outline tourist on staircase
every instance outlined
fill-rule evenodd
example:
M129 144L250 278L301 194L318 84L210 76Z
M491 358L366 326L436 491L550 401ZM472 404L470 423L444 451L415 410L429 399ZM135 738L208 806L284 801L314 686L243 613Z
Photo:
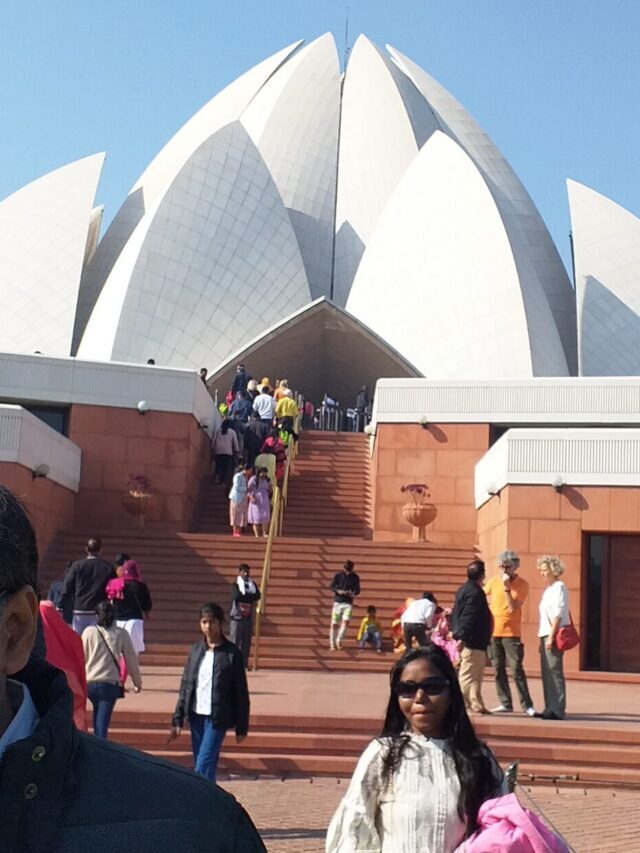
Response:
M0 788L0 845L4 853L77 853L82 850L103 853L124 849L137 853L213 853L265 853L265 848L246 813L230 794L170 762L79 732L72 719L73 701L65 674L32 652L38 609L38 553L35 534L23 506L7 488L0 486Z
M230 390L235 398L236 394L239 392L245 392L252 377L248 375L244 364L241 363L237 365L235 376Z
M258 467L255 474L250 478L248 484L248 510L247 515L248 521L253 527L255 537L268 536L268 530L271 514L270 500L271 496L271 485L268 470L264 467Z
M491 637L492 619L482 585L485 579L485 563L479 559L471 562L467 568L467 582L460 587L456 593L452 616L453 637L458 643L460 658L459 681L467 710L473 713L490 714L483 701L481 689L489 642Z
M238 576L232 588L230 618L230 640L241 650L246 668L248 669L252 635L254 605L261 599L261 593L259 588L250 576L250 568L248 564L244 563L238 567Z
M121 680L120 658L124 657L128 671L134 683L134 692L139 693L142 688L142 680L137 656L130 637L127 631L117 626L115 609L110 601L102 601L96 609L96 625L87 627L82 635L82 640L85 658L88 697L93 706L93 721L94 733L105 740L108 736L108 729L113 710L117 700L124 697L124 686Z
M365 649L368 642L376 649L377 653L382 654L382 629L379 621L377 617L377 611L375 606L369 606L367 609L367 614L363 619L358 630L357 639L360 649Z
M253 402L253 410L256 411L263 422L271 426L274 419L276 406L275 401L267 385L260 392Z
M237 437L235 432L231 427L229 419L224 419L220 428L215 434L213 444L213 449L215 460L215 475L219 483L223 484L228 493L232 482L234 464L234 458L239 454L239 447Z
M343 565L343 569L335 574L330 587L334 595L334 602L332 608L329 650L341 649L343 642L352 614L354 599L361 593L359 575L354 570L354 563L347 559Z
M277 404L281 400L287 390L289 390L289 383L287 379L276 380L276 385L274 393L274 398Z
M115 609L117 626L127 631L131 639L133 647L137 656L145 651L144 632L144 623L149 617L153 604L147 584L142 580L137 563L129 558L117 571L118 577L107 584L106 590L108 598L113 604ZM122 682L126 683L127 671L123 665L121 669Z
M195 772L215 783L220 751L227 731L235 728L237 744L244 742L248 731L250 703L243 656L239 649L225 637L223 630L224 611L217 603L209 602L200 609L200 629L204 638L192 646L184 669L170 735L172 740L179 736L185 721L189 721Z
M293 398L293 393L290 388L285 388L281 398L276 407L276 418L280 431L289 437L293 437L296 442L299 436L294 431L295 419L299 412L298 404Z
M356 414L356 432L363 432L369 418L370 404L368 385L363 385L357 394L355 410Z
M279 431L277 427L273 427L270 434L264 441L259 454L272 454L275 458L275 476L278 484L281 484L284 476L287 458L287 449L280 437Z
M563 720L566 713L566 688L563 667L564 644L559 639L562 629L566 629L573 635L567 648L573 647L578 641L569 610L568 590L561 577L565 570L564 564L558 557L545 556L538 559L537 566L543 581L546 585L539 606L540 618L538 634L540 641L541 672L545 706L544 711L535 715L547 720Z
M528 595L530 585L517 574L520 562L518 555L514 551L506 550L498 555L498 572L484 586L493 619L493 630L489 653L495 672L496 687L500 705L492 709L493 713L513 712L513 701L506 669L507 661L513 674L522 709L528 716L534 716L535 712L529 690L523 663L525 649L521 639L522 607Z
M252 403L246 391L239 391L231 405L229 411L229 417L232 429L235 431L238 441L240 455L242 456L244 452L244 433L252 411Z
M259 393L256 380L250 379L247 385L247 392L252 402L253 402Z
M245 428L244 439L245 454L247 462L254 467L256 459L265 440L270 435L271 429L271 425L262 421L258 412L253 411L249 421Z
M249 495L248 494L248 484L253 474L253 468L249 463L242 466L238 466L234 475L232 486L229 494L230 522L233 537L240 537L244 528L248 522L247 516Z
M372 741L361 756L348 789L329 826L326 843L326 853L354 853L359 850L380 853L451 853L478 828L478 812L484 802L507 792L504 776L490 749L479 740L468 717L454 668L443 650L430 644L407 652L397 661L391 672L391 689L386 716L380 737Z
M112 565L101 558L102 540L98 537L93 537L87 542L85 558L74 562L65 575L64 584L59 601L59 609L64 613L73 612L72 625L75 631L81 635L86 627L96 624L96 609L98 604L106 600L106 584L117 575Z
M411 649L414 637L420 647L427 644L427 631L433 627L434 621L434 616L438 603L432 592L424 591L422 598L413 600L402 613L401 620L405 645L405 650Z

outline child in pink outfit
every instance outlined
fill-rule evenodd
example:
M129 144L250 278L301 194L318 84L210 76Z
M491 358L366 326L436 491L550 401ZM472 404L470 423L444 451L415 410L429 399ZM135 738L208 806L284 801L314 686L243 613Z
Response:
M450 623L451 609L447 609L437 608L435 614L436 622L431 634L431 641L436 645L443 649L447 654L454 666L458 666L460 659L460 655L457 642L452 637Z

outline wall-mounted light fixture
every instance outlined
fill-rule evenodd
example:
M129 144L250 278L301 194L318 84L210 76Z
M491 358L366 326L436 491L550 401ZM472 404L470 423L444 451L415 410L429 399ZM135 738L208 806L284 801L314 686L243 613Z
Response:
M424 429L428 429L429 423L427 416L424 414L419 417L419 422L420 426Z
M489 496L495 496L499 494L499 490L495 483L491 482L485 486L485 490Z
M198 428L206 431L208 428L208 424L203 422L198 422Z
M367 424L364 428L364 433L368 435L372 435L375 434L375 428L373 424Z
M145 400L138 401L137 408L139 414L144 415L149 411L150 407L149 403Z
M560 474L556 474L551 481L551 485L556 492L561 493L562 489L565 484L563 479Z
M41 463L35 467L32 471L32 479L43 478L47 478L50 472L50 466L44 463Z

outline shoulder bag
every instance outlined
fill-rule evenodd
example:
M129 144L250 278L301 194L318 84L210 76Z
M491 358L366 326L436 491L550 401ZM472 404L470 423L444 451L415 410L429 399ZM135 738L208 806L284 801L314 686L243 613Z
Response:
M120 673L120 667L118 662L100 628L98 626L97 630L103 642L117 669L118 673ZM123 683L119 675L118 684L119 691L118 698L124 698L125 694L125 689Z
M578 645L581 640L574 624L570 613L570 623L568 626L560 627L557 632L554 639L554 643L557 649L562 652L569 651Z

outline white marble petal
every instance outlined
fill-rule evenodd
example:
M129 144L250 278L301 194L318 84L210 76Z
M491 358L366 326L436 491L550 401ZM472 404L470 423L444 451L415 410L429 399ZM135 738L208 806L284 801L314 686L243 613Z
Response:
M74 319L95 194L105 155L100 153L71 163L47 174L18 190L0 203L0 350L24 353L42 352L52 356L70 355Z
M114 312L118 313L122 302L114 295L126 291L126 281L130 276L136 259L130 251L126 253L126 263L117 263L130 240L139 245L166 190L194 151L211 135L230 122L238 119L241 113L261 87L280 66L303 43L298 41L255 66L235 80L208 102L187 122L178 131L161 150L139 178L108 228L83 276L81 296L74 332L74 351L78 348L90 316L109 278L114 275L119 281L108 283L112 293L106 297ZM144 233L135 235L140 228Z
M332 34L326 34L299 51L267 82L242 114L242 122L259 150L288 209L304 261L313 299L330 293L331 283L336 183L336 170L340 97L340 71L336 47Z
M468 112L446 89L412 61L390 46L389 52L400 68L408 74L430 104L443 131L460 144L483 172L492 191L511 243L523 291L526 295L526 308L528 320L533 328L545 321L547 314L544 303L548 303L563 346L566 369L575 374L577 370L575 296L570 281L553 241L534 203L520 180L500 151ZM562 359L558 359L555 353L540 351L533 356L541 371L553 375L563 370Z
M339 154L336 217L335 267L333 297L337 304L345 305L362 254L393 191L427 136L437 128L435 119L409 79L402 79L387 57L364 36L360 36L353 47L344 80Z
M624 375L629 376L640 376L640 219L605 196L579 183L569 180L568 185L573 237L578 316L578 345L580 374L586 376Z
M311 301L303 262L286 208L260 154L239 121L220 129L193 153L166 193L139 250L109 354L113 360L143 361L152 356L157 363L181 367L216 366L247 341L269 328L283 316Z
M388 203L361 261L346 308L401 353L427 377L436 379L509 378L535 376L532 339L536 335L558 338L549 312L546 328L529 329L518 273L505 226L483 175L463 149L443 132L436 132L417 155Z

